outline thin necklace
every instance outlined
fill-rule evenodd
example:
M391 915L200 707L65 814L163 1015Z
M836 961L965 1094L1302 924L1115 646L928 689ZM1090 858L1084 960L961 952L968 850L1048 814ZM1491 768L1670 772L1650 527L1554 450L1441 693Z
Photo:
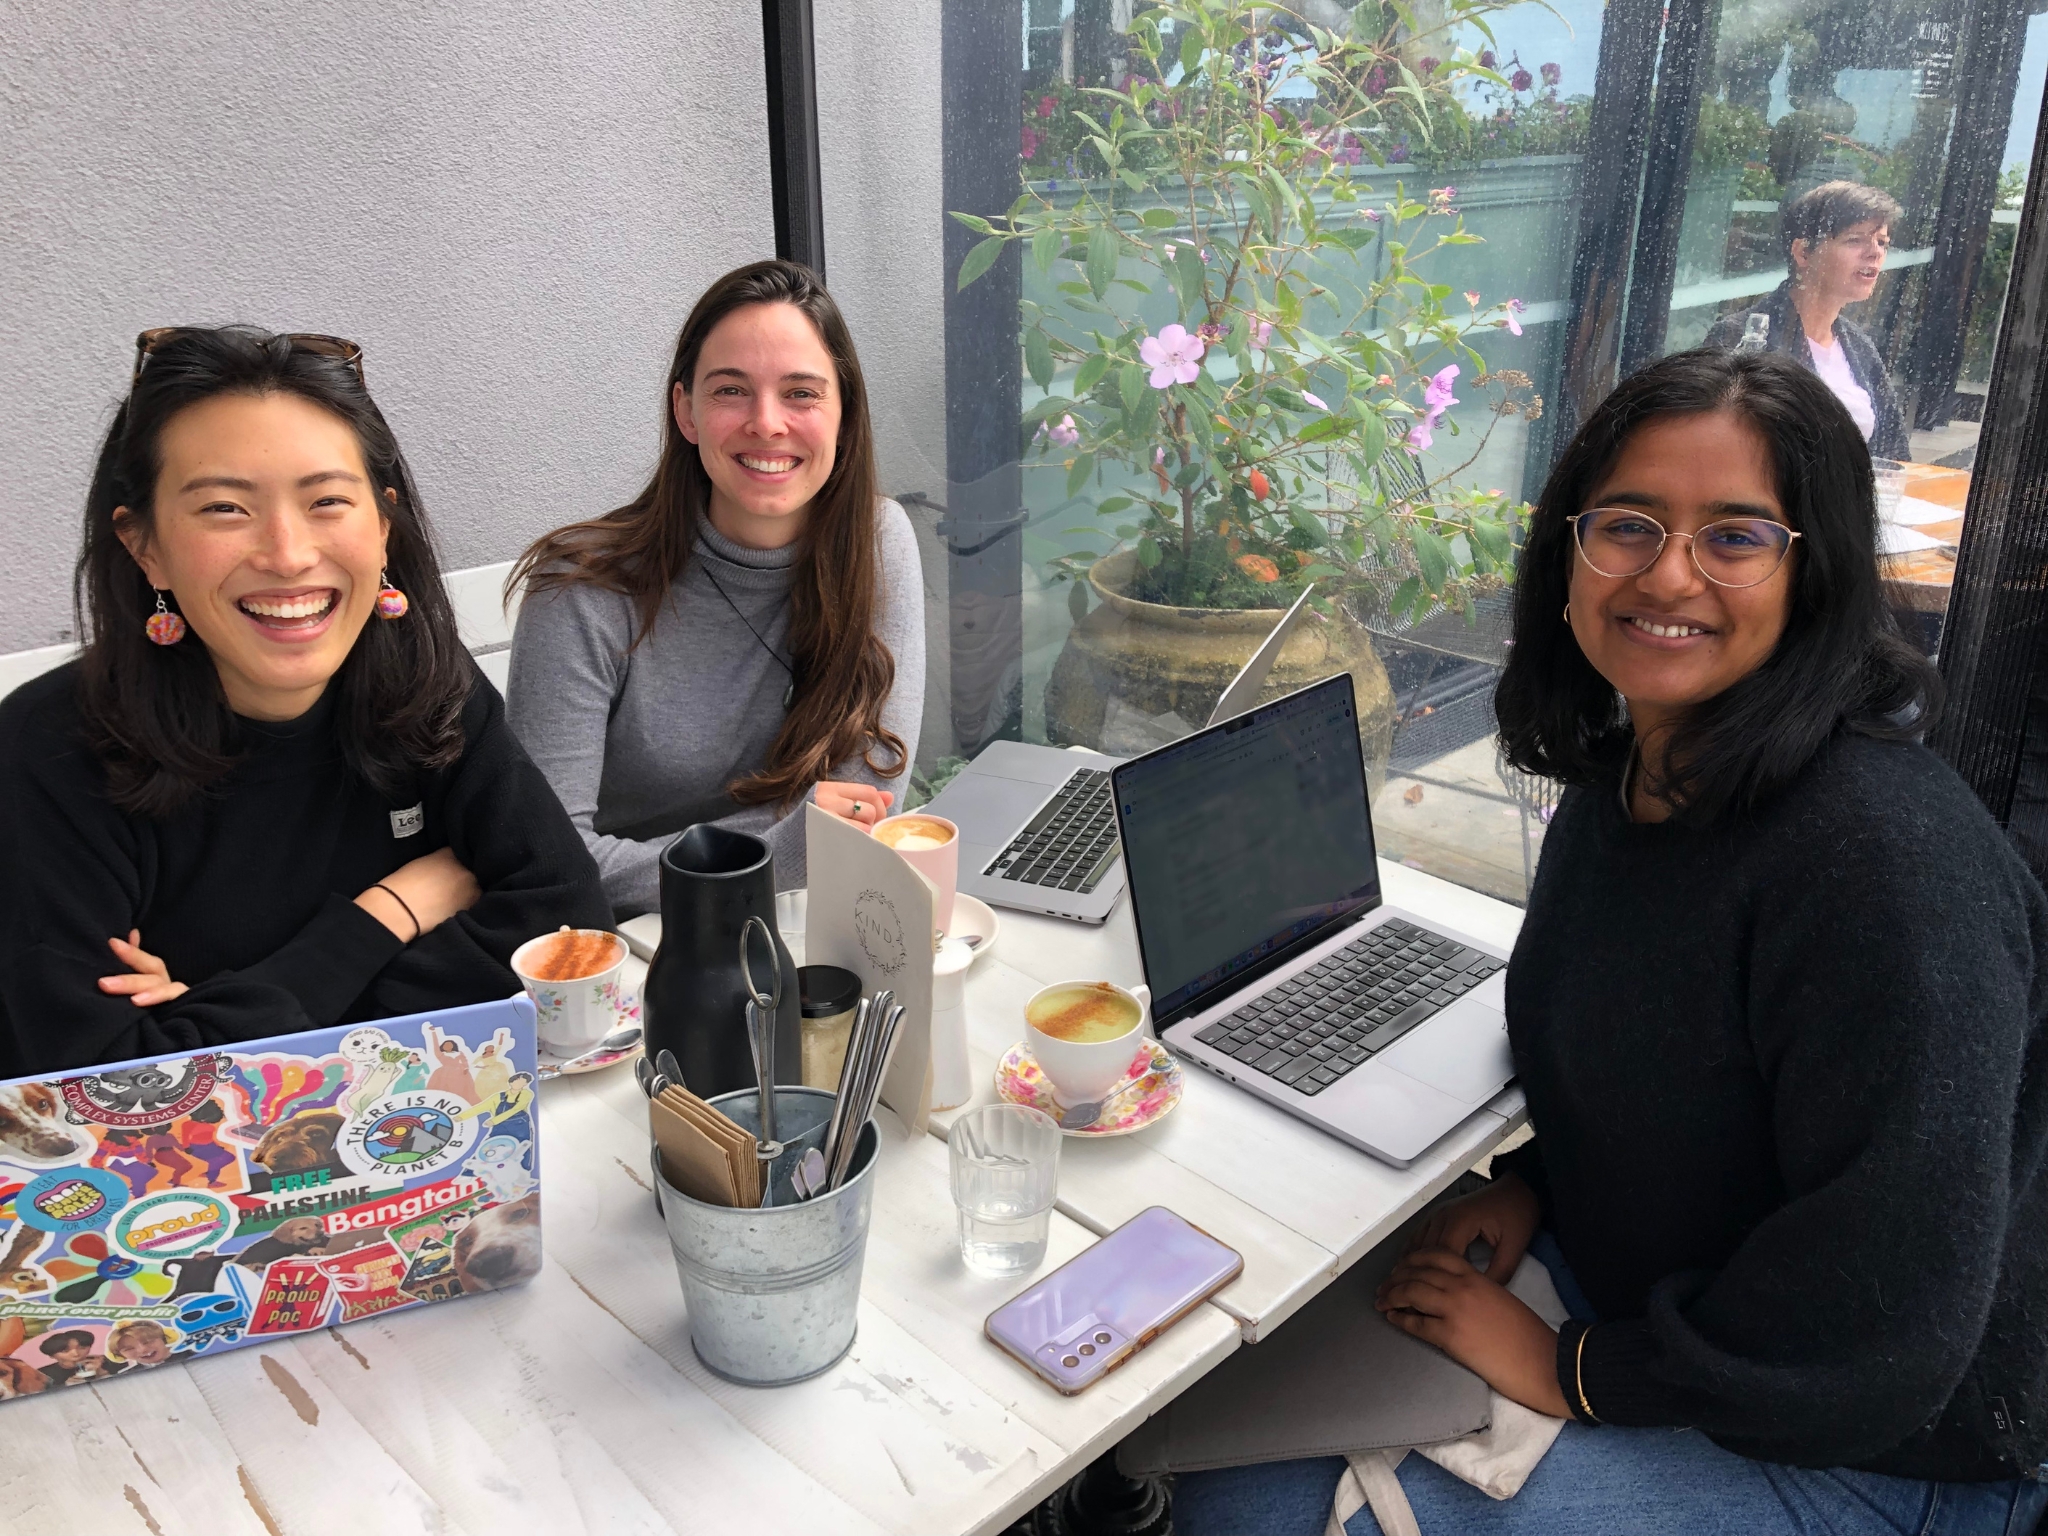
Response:
M794 673L792 667L770 646L713 575L707 562L700 562L700 568L719 594L765 652L788 674L789 681L782 700L785 710L793 703L794 686Z

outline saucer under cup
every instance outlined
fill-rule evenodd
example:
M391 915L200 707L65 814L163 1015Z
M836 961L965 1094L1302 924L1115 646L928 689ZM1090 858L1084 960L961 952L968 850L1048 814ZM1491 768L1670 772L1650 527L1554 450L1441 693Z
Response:
M604 930L573 930L566 928L539 936L518 947L511 958L511 966L536 1008L536 1032L543 1047L564 1058L587 1050L617 1027L618 1016L627 1005L620 978L629 953L625 940ZM526 965L540 947L568 933L605 936L617 949L616 959L604 969L587 976L565 980L540 979L530 974Z
M1108 983L1064 981L1039 989L1025 1005L1025 1026L1030 1049L1051 1087L1054 1100L1062 1109L1101 1101L1129 1076L1131 1068L1148 1049L1149 992L1142 988L1127 989ZM1030 1021L1032 1007L1047 993L1069 989L1079 985L1108 986L1135 1005L1136 1021L1126 1033L1107 1041L1073 1041L1046 1033Z

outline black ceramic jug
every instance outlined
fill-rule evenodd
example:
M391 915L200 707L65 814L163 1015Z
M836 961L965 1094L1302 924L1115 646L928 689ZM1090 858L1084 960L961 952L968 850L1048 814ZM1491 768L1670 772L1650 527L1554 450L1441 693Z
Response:
M690 1091L702 1098L757 1086L745 1021L747 993L740 971L740 936L749 918L759 918L773 937L781 981L781 1002L777 1017L775 1079L784 1084L801 1084L801 1029L799 987L794 960L776 929L772 854L763 838L710 824L690 826L662 851L659 862L663 937L650 965L642 997L646 1053L651 1060L662 1049L673 1051ZM754 936L753 977L765 991L771 989L760 937Z

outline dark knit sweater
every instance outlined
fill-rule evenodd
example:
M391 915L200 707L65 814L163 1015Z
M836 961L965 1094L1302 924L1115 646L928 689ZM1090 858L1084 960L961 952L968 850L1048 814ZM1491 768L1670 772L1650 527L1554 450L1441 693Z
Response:
M463 715L465 753L450 769L420 774L414 796L388 803L346 766L334 732L333 694L291 723L240 722L247 755L225 780L168 819L150 820L119 811L106 797L104 770L82 740L73 664L30 682L0 704L0 1080L493 999L518 991L508 958L519 942L560 925L609 926L610 914L594 865L569 819L506 725L500 695L479 672ZM354 903L353 897L403 864L447 845L477 878L483 898L408 945ZM96 978L123 971L106 942L133 929L189 991L150 1010L100 991ZM419 803L424 825L402 838L391 814Z
M1499 1162L1533 1184L1566 1259L1602 1321L1561 1332L1557 1367L1567 1401L1575 1401L1581 1332L1584 1393L1596 1418L1620 1426L1696 1426L1731 1451L1769 1461L1954 1481L2006 1479L2034 1468L2048 1451L2048 1000L2048 900L1969 788L1929 750L1841 734L1768 806L1709 830L1628 821L1613 783L1568 792L1551 827L1507 980L1508 1028L1538 1139Z

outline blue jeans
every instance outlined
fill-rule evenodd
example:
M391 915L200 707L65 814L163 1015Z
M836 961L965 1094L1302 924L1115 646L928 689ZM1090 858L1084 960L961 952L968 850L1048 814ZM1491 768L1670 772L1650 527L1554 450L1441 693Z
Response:
M1404 1458L1397 1473L1424 1536L2031 1536L2048 1506L2048 1483L2011 1481L1989 1484L1936 1483L1843 1469L1807 1470L1743 1458L1693 1430L1589 1428L1570 1421L1518 1494L1507 1502L1494 1500L1418 1455ZM1346 1462L1332 1457L1180 1475L1174 1493L1173 1522L1177 1536L1322 1536ZM1564 1304L1578 1317L1591 1314L1547 1232L1530 1249L1550 1270ZM1370 1509L1360 1510L1346 1525L1347 1536L1381 1536Z

